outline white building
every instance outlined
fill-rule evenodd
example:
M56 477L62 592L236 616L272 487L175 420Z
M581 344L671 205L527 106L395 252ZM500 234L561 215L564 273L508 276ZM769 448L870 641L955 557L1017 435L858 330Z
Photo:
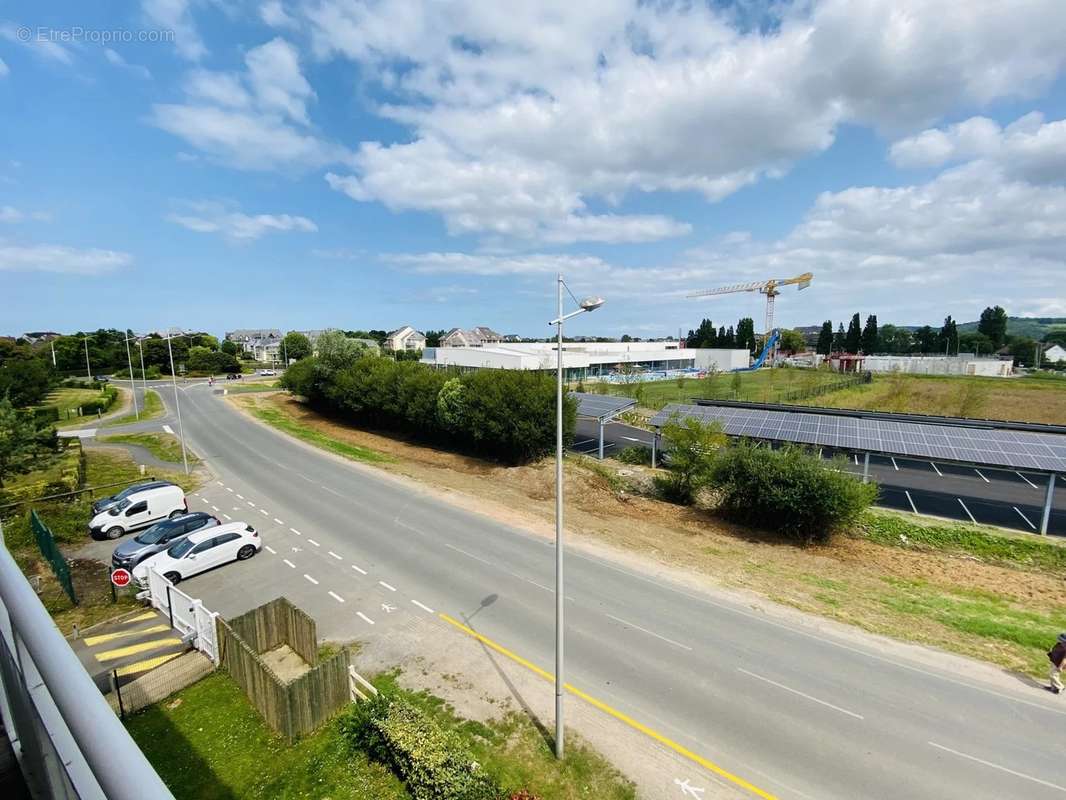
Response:
M1045 347L1042 357L1042 362L1046 364L1054 364L1058 362L1066 361L1066 349L1058 344L1051 344Z
M482 347L502 343L503 337L487 326L479 326L469 330L464 330L460 328L454 328L442 337L440 343L440 347Z
M713 369L724 371L748 367L750 360L747 349L706 349L680 348L677 342L661 342L563 343L564 369L568 380L603 379L635 373L699 372ZM467 370L490 368L552 371L556 368L555 342L542 343L503 343L490 346L428 348L423 351L422 362L439 367L451 367Z
M979 358L972 354L963 353L956 356L921 356L899 355L865 356L859 369L877 373L889 373L893 372L928 375L969 375L993 377L1006 377L1013 374L1012 362L993 358Z
M384 345L385 349L393 351L413 351L425 349L426 337L422 333L406 325L388 333Z

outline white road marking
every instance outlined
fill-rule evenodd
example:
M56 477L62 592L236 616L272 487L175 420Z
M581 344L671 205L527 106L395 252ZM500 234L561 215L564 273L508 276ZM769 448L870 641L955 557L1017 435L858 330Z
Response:
M863 716L835 705L819 699L789 687L765 677L751 672L738 666L739 671L749 676L765 682L814 702L822 705L857 719L864 720Z
M1016 474L1032 487L1032 488L1036 489L1040 488L1036 484L1031 481L1018 471L1014 474Z
M234 491L232 488L228 487L226 487L226 490L231 493L235 492Z
M431 614L435 613L433 609L423 604L417 600L412 599L412 603L426 612Z
M358 572L363 575L367 575L368 573L364 570L356 565L352 564L351 567Z
M1066 787L1054 784L976 757L952 749L929 740L928 744L933 747L952 754L981 764L988 767L999 770L1023 779L1066 793Z
M905 490L905 494L907 498L912 509L913 513L918 514L916 507L912 498L909 491Z
M312 539L308 538L307 541L314 546L318 547L320 546L318 542Z
M290 531L296 535L301 536L301 532L294 528L290 527Z
M232 510L234 511L238 511L242 510L240 508L235 506L236 507L232 507Z
M385 588L389 590L394 592L396 591L395 587L394 587L387 583L383 581L379 581L379 584Z
M231 521L232 519L232 517L230 515L223 513L223 517L226 519Z
M960 504L973 524L977 524L975 519L961 498L957 498Z
M319 581L307 574L304 574L303 577L313 584L318 586L319 582Z
M280 525L284 525L284 522L281 520L275 517L274 519L275 523L279 524Z
M943 473L942 473L934 462L930 462L931 465L934 470L939 475L937 476L943 477Z
M974 469L975 473L987 483L990 483L990 480L979 471L981 470Z
M622 619L608 613L606 614L609 618L626 626L637 630L657 638L691 652L693 648L663 636L659 634L635 624Z
M242 500L246 499L241 494L237 493L236 493L236 497Z
M259 509L260 513L266 516L269 516L269 512L263 509Z
M218 512L221 510L216 506L212 505L211 507L213 511Z
M554 593L554 590L551 588L538 583L528 578L523 579L535 586L551 593Z
M328 551L328 555L338 560L342 560L341 556L332 551Z
M1013 508L1022 518L1029 526L1031 529L1036 530L1036 527L1022 511L1018 507L1014 506Z
M172 428L168 425L164 424L163 427L164 432L173 435L174 432Z
M357 616L358 616L367 623L371 625L375 625L374 621L361 612L357 612Z
M290 568L294 568L295 570L295 564L289 560L287 559L283 559L284 563L288 565Z
M471 558L490 566L496 566L487 560L445 542L445 546Z
M891 457L891 461L893 466L896 471L900 471L897 463L894 457Z
M328 594L340 603L344 603L346 601L342 597L332 591L329 591Z
M856 466L857 464L858 466L859 462L857 454L855 454L854 457L854 462Z
M251 501L246 501L247 505L254 508L255 507L256 507L255 503Z
M640 442L641 440L635 437L623 436L619 438L621 438L629 441Z
M196 494L195 497L200 500L205 500L205 498L201 495L200 494Z
M381 610L390 615L393 611L397 610L395 606L392 606L386 603L381 603Z
M216 481L216 484L219 486L224 487L224 483L220 481Z
M276 551L271 547L267 545L264 545L264 547L268 552L272 554L276 554Z

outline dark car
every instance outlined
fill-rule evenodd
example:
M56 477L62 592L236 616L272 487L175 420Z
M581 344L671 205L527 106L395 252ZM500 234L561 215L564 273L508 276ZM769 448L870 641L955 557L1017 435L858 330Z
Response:
M102 384L104 383L108 383L110 379L108 375L98 375L93 377L94 381Z
M115 550L112 557L112 569L123 568L130 570L139 563L150 556L167 549L195 531L219 525L220 521L215 517L205 512L193 512L158 523L119 545Z
M168 481L148 481L131 485L125 489L111 496L105 497L93 502L92 507L92 516L95 516L102 512L107 510L116 505L129 496L139 491L173 485Z

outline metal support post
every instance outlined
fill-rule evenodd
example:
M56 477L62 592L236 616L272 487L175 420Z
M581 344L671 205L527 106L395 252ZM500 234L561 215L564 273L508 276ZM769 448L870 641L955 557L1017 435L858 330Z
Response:
M653 469L657 467L657 452L658 430L653 435L651 446L651 466Z
M604 457L604 425L602 421L599 421L599 435L598 456L601 461Z
M557 336L557 439L556 462L556 603L555 702L555 753L558 760L564 757L564 720L563 716L564 672L564 634L563 539L563 323L563 276L559 274L557 280L557 307L558 313Z
M1052 506L1056 477L1056 473L1051 473L1049 476L1040 530L1040 534L1045 535L1047 534Z
M869 483L869 475L870 455L867 451L864 456L863 475L863 483Z

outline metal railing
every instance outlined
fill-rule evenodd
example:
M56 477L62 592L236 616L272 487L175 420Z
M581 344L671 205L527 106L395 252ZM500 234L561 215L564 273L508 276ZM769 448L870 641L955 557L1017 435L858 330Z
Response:
M123 726L54 623L5 546L0 541L0 713L31 795L35 798L94 800L138 800L145 798L173 800L173 796Z

